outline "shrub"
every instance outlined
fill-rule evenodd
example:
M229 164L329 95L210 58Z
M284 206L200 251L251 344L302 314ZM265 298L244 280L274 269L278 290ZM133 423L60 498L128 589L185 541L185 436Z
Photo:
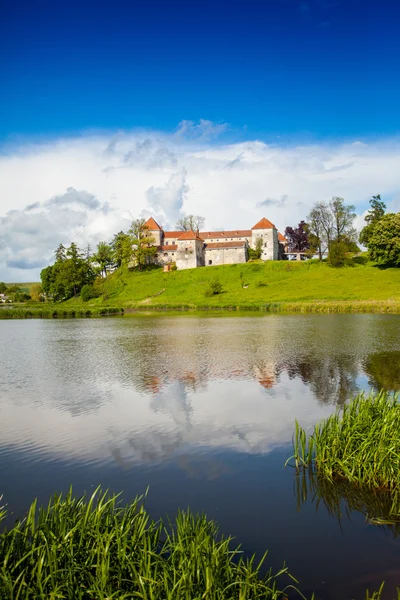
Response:
M222 293L223 291L222 285L220 281L217 279L214 280L209 282L209 283L205 291L205 297L211 297Z
M331 243L329 250L328 263L333 267L339 268L348 264L347 251L347 245L343 242L339 241L335 241Z
M87 301L98 296L98 292L94 289L93 285L92 285L87 284L82 287L80 294L81 299L86 302Z

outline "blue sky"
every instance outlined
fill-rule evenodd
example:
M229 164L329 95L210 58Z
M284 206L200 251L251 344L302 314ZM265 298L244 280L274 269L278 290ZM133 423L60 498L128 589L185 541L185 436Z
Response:
M295 0L172 2L65 0L16 0L3 7L0 33L2 61L1 68L3 91L0 100L0 140L17 135L57 135L91 129L128 129L140 127L169 131L184 119L197 120L201 118L227 123L239 135L269 140L279 135L286 139L315 139L338 137L391 135L400 131L400 6L393 0Z
M400 9L398 3L381 0L297 0L208 2L92 0L15 0L4 5L0 20L0 184L0 281L30 281L39 279L40 270L52 262L56 246L74 241L81 246L111 239L115 232L128 229L131 219L152 214L164 227L173 227L183 212L203 215L208 229L250 227L265 215L281 230L306 218L314 202L340 196L357 209L356 226L361 229L369 198L379 192L391 211L400 211Z

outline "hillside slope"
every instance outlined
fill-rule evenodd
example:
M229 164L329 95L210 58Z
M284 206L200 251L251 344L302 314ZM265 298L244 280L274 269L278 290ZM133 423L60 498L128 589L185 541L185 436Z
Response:
M242 307L261 306L267 303L296 303L325 302L386 301L400 303L400 269L389 269L383 270L371 265L357 265L340 269L331 268L327 264L312 261L302 262L272 262L252 263L201 268L164 273L161 268L142 272L130 272L125 268L121 268L108 277L100 286L103 293L102 297L89 301L87 305L103 304L128 307L175 307L186 306L202 308L207 306L220 307ZM207 298L205 293L211 282L217 280L222 284L222 293Z

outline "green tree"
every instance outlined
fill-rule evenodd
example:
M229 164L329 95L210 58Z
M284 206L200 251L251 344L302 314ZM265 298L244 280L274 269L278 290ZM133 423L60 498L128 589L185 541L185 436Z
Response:
M95 275L91 266L75 243L71 243L70 247L61 251L56 251L56 257L59 256L54 265L47 267L41 271L42 291L48 297L56 301L60 301L74 296L76 297L83 285L92 283L94 279Z
M111 246L113 254L113 260L117 267L121 267L123 263L124 264L130 261L132 256L132 241L131 236L127 233L120 231L119 233L115 234L111 243Z
M248 253L249 259L260 259L262 255L262 251L263 241L262 237L257 237L256 240L255 248L254 249L250 247L248 250Z
M384 215L375 223L371 232L368 238L368 250L371 259L381 265L386 266L391 266L400 267L400 213L389 213Z
M372 197L369 202L370 204L370 208L365 218L367 225L361 230L359 238L360 243L368 247L369 239L372 233L375 226L384 215L386 210L386 206L381 199L379 194Z
M346 205L343 198L339 197L333 197L329 205L332 214L334 239L337 241L342 241L345 237L352 240L356 240L356 231L353 225L356 216L355 212L355 207L352 205Z
M4 282L0 282L0 293L2 293L2 294L6 292L7 288L7 286Z
M331 242L329 249L328 260L329 264L334 267L342 267L346 265L348 261L347 254L347 246L345 242L341 240L335 240Z
M103 241L98 243L96 252L94 254L91 258L92 262L98 265L100 269L101 276L107 277L107 270L111 268L114 264L112 246Z
M31 297L33 301L39 302L43 300L43 292L42 287L38 282L31 287L30 292Z
M133 265L140 270L146 265L150 264L157 253L157 248L155 245L155 239L151 234L149 229L145 224L145 219L138 219L131 222L131 226L128 233L130 234L132 247Z
M63 244L60 244L55 252L56 262L62 261L66 260L66 249Z

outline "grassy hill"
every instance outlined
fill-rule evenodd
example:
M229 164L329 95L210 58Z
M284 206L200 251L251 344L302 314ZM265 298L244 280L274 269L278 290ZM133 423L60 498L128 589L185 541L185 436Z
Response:
M362 264L336 269L317 261L295 262L274 262L217 266L164 273L161 268L142 272L129 272L125 267L118 270L100 284L102 296L83 304L90 306L109 305L130 308L177 308L181 307L202 308L257 308L267 310L319 310L353 310L360 310L381 312L400 312L400 269L380 269L370 264ZM216 279L221 284L223 292L207 298L206 291ZM80 299L69 303L83 303Z

